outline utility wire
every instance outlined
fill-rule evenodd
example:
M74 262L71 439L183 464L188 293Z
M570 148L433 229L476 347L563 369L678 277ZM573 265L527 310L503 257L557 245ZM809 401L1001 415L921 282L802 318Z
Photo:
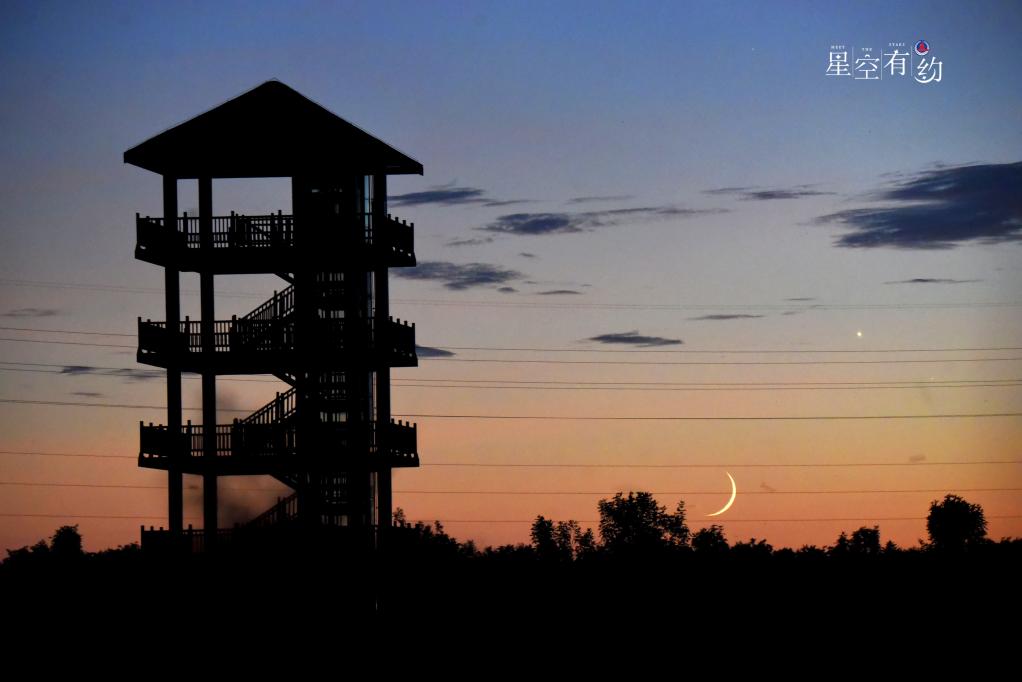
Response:
M841 490L742 490L741 495L811 495L834 494L903 494L955 492L960 493L993 492L1021 492L1022 488L963 488L944 487L925 489L875 489ZM393 493L408 494L473 495L502 495L593 496L614 495L616 491L517 490L430 490L414 489L410 490L394 489ZM0 486L27 487L57 487L74 488L167 490L167 485L106 484L86 483L11 481L0 481ZM717 496L726 494L722 491L649 491L654 495L696 495ZM280 488L232 488L219 489L237 492L264 492L280 494L285 491ZM198 486L186 486L185 490L203 490Z
M733 462L715 463L517 463L451 462L420 463L420 467L484 467L507 468L652 468L656 469L715 468L766 468L871 467L908 466L912 467L931 466L1000 465L1011 465L1022 464L1022 459L1017 460L961 460L905 462L855 462L833 463L812 462L804 463L739 463ZM138 456L89 453L76 453L0 450L0 455L72 457L126 459L137 459Z
M630 309L676 311L693 310L818 310L924 309L974 308L981 307L1022 307L1022 301L905 303L877 303L845 304L797 302L770 304L666 304L596 302L590 301L563 303L544 301L497 301L425 299L408 299L394 298L391 303L464 307L493 307L497 308L520 307L567 309L591 308L596 309ZM150 294L161 295L165 293L163 289L154 287L133 287L116 285L75 283L1 278L0 285ZM222 291L215 294L223 297L265 299L270 295L265 293ZM199 295L200 291L187 289L180 292L189 295Z
M1010 378L904 380L898 381L861 381L839 380L835 381L757 382L692 382L611 380L607 381L563 380L520 380L493 378L488 379L432 378L400 377L391 386L409 386L434 383L534 385L599 386L725 387L842 386L846 385L857 386L894 385L909 384L913 387L931 387L935 385L1010 384L1022 382L1022 377ZM55 370L34 370L0 367L0 371L35 371L69 376L84 375L126 378L123 374L103 374L92 371L99 370L106 372L146 372L145 378L162 378L164 370L153 368L144 369L123 367L85 366L61 364L0 361L0 365L15 365L29 367L60 368ZM261 379L241 377L218 377L218 381L234 381L282 384L278 379ZM199 380L200 376L185 373L182 378Z
M419 360L430 362L466 362L508 364L566 364L607 365L672 365L717 366L766 365L830 365L853 364L899 364L1020 361L1022 357L992 358L895 359L891 360L840 360L818 361L758 361L752 362L742 361L738 362L732 361L670 361L572 360L519 359L447 358L426 358ZM79 346L137 349L137 345L47 340L39 339L21 339L2 337L0 341L19 343L34 343Z
M666 387L644 386L533 386L511 385L454 384L412 383L392 382L390 386L401 388L436 389L499 390L592 391L662 391L670 392L729 391L834 390L856 390L962 388L1014 387L1022 386L1022 381L996 380L990 383L975 381L947 383L941 382L901 382L908 385L873 385L869 382L860 382L861 385L810 385L804 386L782 385L740 387L736 386L686 386ZM132 378L122 375L85 372L72 373L58 370L0 367L0 372L40 373L64 376L72 376L85 374L113 379L120 378ZM282 383L274 380L226 377L218 380L247 383ZM188 380L201 380L200 376L188 374L181 378ZM495 379L494 384L500 383Z
M505 352L551 352L574 353L602 353L717 354L795 354L818 353L918 353L956 352L995 352L1022 351L1022 347L1012 346L937 348L830 349L665 349L631 348L627 349L543 347L505 347L433 345L433 347L445 350L496 351ZM125 333L0 326L0 330L42 333L103 336L112 336L136 338L137 333Z
M773 522L790 523L817 522L840 522L877 521L881 522L896 521L924 521L927 517L890 517L860 516L858 517L826 518L773 518L751 519L717 518L715 523L769 523ZM71 514L21 513L0 513L0 517L29 518L84 519L139 520L165 519L167 514L141 515L93 515ZM445 524L462 523L487 523L533 524L536 519L429 519L428 524L437 521ZM986 515L986 519L1013 519L1022 518L1022 515ZM600 524L600 519L577 519L578 523L593 524ZM199 521L198 517L185 517L189 521ZM693 519L693 526L703 521Z
M1022 412L1004 412L1000 413L962 413L907 415L819 415L797 416L582 416L560 415L492 415L470 414L431 414L427 413L393 414L392 417L409 418L418 418L532 420L613 421L767 421L774 420L795 421L820 420L921 419L962 418L1015 417L1022 416ZM82 407L161 410L166 409L166 405L138 405L119 403L98 403L75 401L54 401L0 398L0 403ZM251 413L261 408L256 407L248 409L232 408L217 408L219 412ZM202 407L183 407L182 411L201 411Z

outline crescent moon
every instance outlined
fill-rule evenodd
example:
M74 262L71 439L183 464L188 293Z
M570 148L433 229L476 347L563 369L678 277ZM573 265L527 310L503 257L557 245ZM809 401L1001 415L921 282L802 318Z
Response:
M727 471L726 474L730 480L732 488L731 496L728 502L718 511L707 515L708 516L712 517L720 515L727 511L732 505L736 499L737 489L735 481Z

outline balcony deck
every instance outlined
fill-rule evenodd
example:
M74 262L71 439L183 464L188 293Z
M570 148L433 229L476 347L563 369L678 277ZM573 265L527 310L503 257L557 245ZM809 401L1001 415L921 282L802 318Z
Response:
M292 473L302 469L326 473L356 469L376 470L419 466L416 425L392 420L387 426L385 451L381 451L376 443L377 424L362 425L358 428L345 423L320 423L301 428L296 421L267 424L239 422L216 425L216 457L209 462L203 452L204 429L202 425L184 424L175 439L166 426L140 423L139 467L167 470L172 457L176 455L182 472L190 474L241 475L267 475ZM330 453L319 457L298 459L298 441L316 443L312 450ZM369 441L368 446L363 442L360 448L356 440Z
M276 272L293 272L302 268L335 267L339 258L351 258L368 267L412 267L416 265L414 253L414 225L389 215L369 222L376 226L368 230L358 224L352 230L326 234L321 230L302 234L294 216L279 213L259 216L231 215L212 218L211 249L204 246L200 230L200 218L186 215L176 219L176 224L171 230L162 218L136 215L136 241L135 258L161 266L172 265L182 271L195 272L205 271L217 274L234 274Z
M333 362L338 370L352 364L367 364L371 367L417 367L415 348L415 325L390 318L381 333L373 319L364 320L359 333L353 325L346 325L343 319L318 320L305 342L299 341L294 318L288 317L267 319L237 318L214 322L214 351L209 354L203 352L201 322L185 319L176 331L168 328L165 322L138 319L138 363L164 368L175 362L183 372L213 371L219 374L275 373L280 371L314 368L324 369Z

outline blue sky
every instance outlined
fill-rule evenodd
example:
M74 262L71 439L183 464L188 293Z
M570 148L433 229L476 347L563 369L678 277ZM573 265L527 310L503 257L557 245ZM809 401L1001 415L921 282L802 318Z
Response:
M927 195L891 196L892 189L930 181L962 192L934 216L975 215L988 199L1001 208L995 219L1019 220L1018 207L998 184L1019 178L1007 165L1022 160L1022 70L1018 53L1022 6L1015 2L413 3L5 3L0 54L0 269L0 312L12 326L132 332L136 315L160 317L158 295L28 286L10 280L147 288L162 285L158 269L133 260L133 215L160 212L159 178L122 162L123 150L274 77L424 163L425 175L392 179L391 195L471 189L483 201L406 203L393 212L415 222L419 263L480 264L504 273L503 282L452 289L444 278L393 278L392 298L397 315L417 321L421 344L568 347L603 334L630 332L681 340L691 348L961 347L1019 345L1019 309L971 305L1015 300L1022 288L1018 232L999 226L995 243L984 243L984 226L967 227L947 249L902 241L874 248L838 247L841 237L891 219L906 225L909 208ZM873 47L925 38L944 67L941 83L865 82L825 77L830 44ZM288 210L288 184L278 181L216 183L216 212ZM3 350L9 361L91 364L133 363L130 352L11 343ZM965 410L1018 407L1016 393L941 395L936 407ZM69 386L5 375L4 394L49 399L72 392ZM159 401L159 386L140 384L75 386L113 400ZM47 416L8 407L2 419L20 439L43 438ZM528 235L494 229L541 216L579 228ZM223 292L270 293L272 280L224 281ZM102 421L128 444L137 412ZM245 313L259 298L222 297L217 313ZM429 400L417 393L396 391L395 408L413 411ZM991 167L991 177L968 190L965 166ZM886 398L831 408L901 408ZM868 308L921 303L962 304L961 308ZM948 365L941 376L975 377L980 370ZM706 310L655 310L634 305L707 306ZM193 187L182 187L182 210L196 206ZM822 305L859 305L854 309L801 310ZM888 206L897 213L847 213ZM1018 366L1006 365L990 371L1008 377ZM732 368L727 378L760 376Z

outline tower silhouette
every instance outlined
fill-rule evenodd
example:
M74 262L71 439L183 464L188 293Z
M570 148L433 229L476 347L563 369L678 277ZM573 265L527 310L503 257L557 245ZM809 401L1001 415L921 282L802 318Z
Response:
M390 368L417 366L413 325L389 317L388 267L414 267L413 226L386 214L387 175L423 173L422 165L279 82L271 81L125 151L124 162L158 173L163 177L163 217L136 216L136 258L165 268L165 321L138 320L138 362L167 369L167 424L141 424L139 466L167 471L169 529L159 536L173 540L183 534L183 474L203 476L203 544L208 548L230 535L218 529L217 483L220 476L271 475L294 490L249 524L302 528L347 527L373 544L392 519L391 469L418 466L416 426L390 419ZM291 178L293 215L213 215L213 179L280 177ZM217 376L271 373L289 386L263 407L231 423L217 424ZM214 311L214 281L218 275L274 273L287 285L246 315L218 321ZM196 373L202 377L202 423L182 422L181 373ZM180 272L200 274L200 320L181 319L180 277ZM178 181L196 179L199 201L198 216L178 215Z

